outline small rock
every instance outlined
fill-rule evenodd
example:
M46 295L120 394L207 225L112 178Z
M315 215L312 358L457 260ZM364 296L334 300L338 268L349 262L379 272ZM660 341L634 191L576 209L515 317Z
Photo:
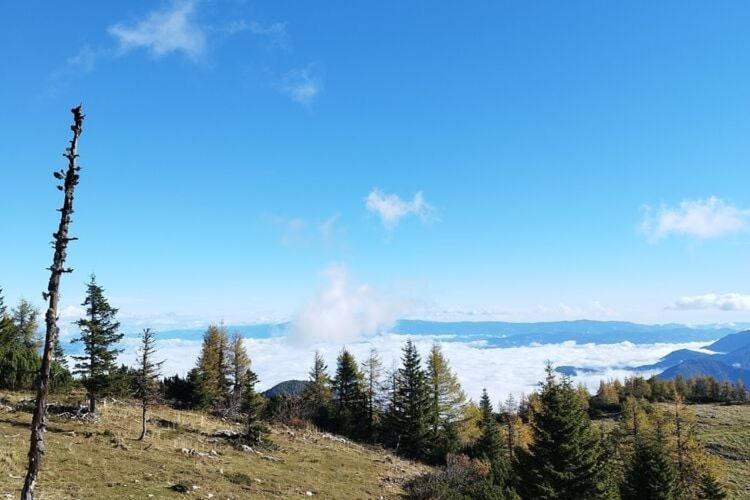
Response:
M305 494L307 496L313 496L313 493L310 491L306 491Z

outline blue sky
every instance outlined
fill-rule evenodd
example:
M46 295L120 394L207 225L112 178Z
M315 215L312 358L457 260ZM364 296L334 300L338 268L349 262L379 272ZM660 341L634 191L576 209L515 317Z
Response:
M88 274L94 271L126 318L164 327L220 320L244 322L294 318L314 329L337 324L365 332L397 316L461 319L546 320L584 317L652 322L726 322L750 320L749 253L750 57L746 24L750 7L744 2L634 2L611 4L536 2L441 2L315 3L198 0L191 2L74 3L14 2L4 6L0 32L4 118L0 123L0 211L0 283L11 303L23 296L41 304L59 196L50 173L61 165L72 105L82 102L88 115L81 144L82 179L78 191L69 264L77 271L63 279L63 317L75 317Z

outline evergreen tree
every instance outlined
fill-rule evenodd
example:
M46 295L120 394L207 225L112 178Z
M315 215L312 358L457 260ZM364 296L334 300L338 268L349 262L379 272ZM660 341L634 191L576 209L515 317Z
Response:
M138 439L143 440L146 435L147 409L158 399L159 389L159 379L161 367L164 361L154 362L154 356L156 352L155 339L155 333L148 329L144 329L141 338L141 345L139 354L140 362L138 369L136 397L140 400L142 412L142 426L141 433Z
M231 408L233 413L239 411L242 403L243 396L246 390L248 373L250 368L250 360L244 346L242 337L239 333L235 332L232 338L231 343L230 359L232 371L232 401Z
M197 399L209 406L219 409L225 409L231 401L231 369L229 347L229 340L225 328L211 325L204 335L201 353L198 362L198 367L201 385L195 389L201 393Z
M537 405L530 405L533 441L530 445L528 451L523 453L521 470L526 497L538 499L566 499L595 498L601 495L601 486L598 469L600 453L598 439L591 427L588 416L581 406L580 398L568 379L564 377L561 382L556 380L552 367L548 364L546 381L542 384Z
M721 485L712 474L707 473L702 475L701 480L700 491L698 497L703 500L723 500L727 498L727 493Z
M310 379L303 392L302 397L304 409L304 414L315 423L319 427L327 427L329 423L329 412L332 398L331 391L331 383L330 378L327 372L327 366L320 352L316 350L314 357L314 363L309 375Z
M268 428L262 417L263 410L265 403L263 396L259 394L255 391L255 386L258 381L257 375L252 370L248 369L245 378L245 388L243 400L242 411L246 413L246 422L244 438L249 443L253 445L262 444L266 438L268 432Z
M432 347L427 362L427 383L430 399L429 417L433 441L436 447L435 452L441 457L435 457L441 459L447 453L456 451L459 445L455 433L455 425L461 417L466 404L466 397L455 374L451 370L447 360L443 354L440 344L436 342Z
M72 374L70 373L68 361L59 338L54 345L52 355L52 361L50 369L50 389L56 392L59 392L70 387L73 382Z
M0 348L8 342L10 341L12 325L12 322L7 310L4 300L3 291L0 287Z
M382 361L376 349L372 348L367 358L362 364L362 369L364 378L365 408L368 428L367 433L371 439L377 424L378 416L378 411L380 404L379 398L381 394L382 384L381 380L383 371Z
M35 350L26 346L20 342L11 341L0 344L0 389L19 390L28 390L33 386L35 378L40 366L40 358Z
M627 470L621 490L623 500L635 500L650 499L657 500L672 500L678 498L675 489L675 473L670 457L664 446L664 440L659 430L654 440L640 435L636 440L634 452Z
M407 456L414 458L423 458L429 456L430 452L429 440L430 428L429 415L430 401L425 372L421 365L421 359L415 345L411 340L407 340L402 356L402 365L393 378L394 386L388 411L388 423L389 433L397 450Z
M337 430L343 434L352 436L363 437L362 421L366 414L366 398L363 386L363 376L358 367L355 359L348 350L343 349L337 359L337 369L332 384L334 419Z
M519 410L518 405L512 393L510 393L503 406L503 411L505 415L506 437L506 445L510 462L512 463L515 457L514 451L518 443L519 423L520 425Z
M111 375L116 369L116 357L122 351L114 347L124 336L119 331L120 323L115 320L118 309L111 307L104 294L104 290L96 281L95 276L92 275L87 287L86 299L82 305L86 308L86 317L81 319L76 322L80 330L80 337L74 341L84 342L84 356L73 356L76 361L74 373L83 375L83 384L86 389L89 400L89 411L94 413L96 409L96 399L110 388L112 380Z
M482 417L481 424L481 435L476 445L476 453L478 457L488 462L490 466L491 479L492 483L506 489L511 489L510 467L508 459L508 451L502 438L496 417L486 389L483 389L480 401L480 409Z
M622 481L622 467L617 440L617 434L613 432L606 434L603 422L600 422L599 431L601 453L599 459L599 466L601 486L600 490L601 494L599 498L603 500L620 500L620 485Z
M52 359L56 363L61 367L67 370L69 365L66 357L61 343L58 339L54 346Z
M189 406L198 409L205 409L209 407L212 402L205 391L203 373L199 367L195 367L188 372L187 377L187 384L190 388Z
M39 311L29 302L22 298L17 305L12 311L13 334L16 340L23 343L26 347L38 350L41 344L37 334L39 324L38 320L39 316Z

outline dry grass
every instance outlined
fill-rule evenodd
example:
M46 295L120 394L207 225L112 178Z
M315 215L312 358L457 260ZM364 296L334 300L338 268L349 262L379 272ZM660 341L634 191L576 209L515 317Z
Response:
M273 428L271 439L273 447L260 455L239 450L225 440L209 436L219 429L237 429L234 425L202 414L159 407L153 415L172 424L150 425L151 433L145 442L135 440L139 433L138 409L127 403L111 403L101 406L101 423L88 424L51 417L46 438L48 450L37 489L40 499L85 498L170 498L188 495L193 498L285 498L312 495L321 498L396 498L402 495L401 482L426 470L425 466L402 460L376 448L342 442L316 432ZM0 496L18 497L25 471L30 414L0 409ZM169 489L177 484L185 485L190 491L186 495ZM182 449L192 449L207 456L186 455ZM20 399L20 395L5 395L12 400Z
M699 437L710 453L721 459L723 480L736 498L750 498L750 406L727 406L706 404L690 406L696 411Z

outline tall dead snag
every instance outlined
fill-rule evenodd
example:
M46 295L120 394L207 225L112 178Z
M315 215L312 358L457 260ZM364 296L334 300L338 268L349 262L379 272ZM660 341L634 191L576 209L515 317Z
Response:
M71 268L64 268L68 242L78 239L67 236L73 210L74 191L79 179L80 168L77 164L77 152L78 140L82 132L83 114L80 105L71 110L73 115L72 136L69 146L63 156L68 160L67 169L53 172L55 178L64 182L56 187L65 194L62 208L58 209L61 215L57 232L53 233L54 256L52 265L49 269L50 275L47 291L43 293L43 297L49 304L45 315L46 331L43 356L38 382L36 401L31 427L28 471L21 495L21 500L32 500L42 457L45 452L44 435L46 423L46 406L49 384L51 360L58 337L57 314L61 274L73 272Z

